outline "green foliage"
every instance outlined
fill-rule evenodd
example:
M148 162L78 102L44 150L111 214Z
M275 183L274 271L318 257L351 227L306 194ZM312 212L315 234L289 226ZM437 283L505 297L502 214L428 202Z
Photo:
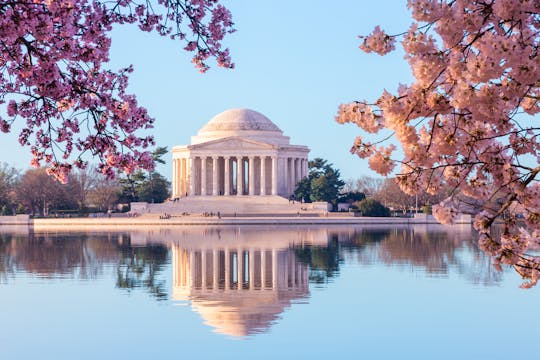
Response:
M12 211L11 211L10 207L9 207L5 205L3 205L0 211L0 215L4 216L8 215L12 215Z
M163 202L170 197L170 182L160 174L156 172L151 172L147 181L142 182L137 190L138 197L139 201L142 201L152 203L159 203Z
M310 198L311 190L311 181L308 177L304 177L297 185L297 187L295 191L295 195L296 199L300 200L307 203L311 202L311 196Z
M324 201L332 203L334 206L337 204L340 192L345 184L340 178L340 174L339 170L333 168L327 161L320 158L317 158L309 162L309 173L307 177L300 181L295 192L295 198L304 200L305 202L320 201Z
M390 210L379 202L373 199L364 199L364 200L357 202L356 205L363 216L384 217L390 216Z
M339 199L339 202L347 203L351 203L360 201L365 199L366 197L364 193L359 191L350 191L342 194L341 195Z
M432 206L430 205L426 205L422 207L422 209L423 213L427 215L431 215L432 213Z
M16 210L16 214L26 214L26 209L23 204L19 203Z
M132 202L142 201L152 203L161 203L170 197L170 183L162 175L155 171L147 173L139 170L134 173L118 179L122 189L121 194L121 201L129 203ZM152 156L154 162L164 164L166 163L162 158L168 151L166 147L158 147L153 151Z

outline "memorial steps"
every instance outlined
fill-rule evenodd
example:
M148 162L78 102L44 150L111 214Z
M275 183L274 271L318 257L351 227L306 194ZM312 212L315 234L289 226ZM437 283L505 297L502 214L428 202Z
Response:
M132 211L144 216L152 216L167 214L175 216L184 214L197 215L213 213L215 215L219 212L222 216L271 215L293 215L306 214L315 215L324 214L327 210L327 203L303 203L296 201L289 201L288 199L278 196L190 196L167 202L160 204L136 203L132 203Z

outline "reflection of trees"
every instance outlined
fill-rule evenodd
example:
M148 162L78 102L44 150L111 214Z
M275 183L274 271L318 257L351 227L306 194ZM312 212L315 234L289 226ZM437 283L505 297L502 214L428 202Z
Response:
M411 229L404 229L401 231L390 231L386 237L380 243L378 251L380 260L385 263L394 265L403 264L411 265L416 268L420 267L425 269L428 274L447 273L450 265L456 263L455 251L461 241L455 238L450 238L446 232L416 232Z
M120 260L117 269L117 287L130 290L136 288L145 288L158 300L167 300L166 284L165 280L158 280L156 275L161 271L168 260L168 249L162 245L150 245L143 247L134 247L128 246L122 248Z
M337 236L333 236L329 239L328 246L314 246L308 245L295 248L295 253L298 260L308 265L309 267L309 281L317 283L324 283L328 281L328 279L338 275L339 273L339 267L343 260L340 254L340 245Z
M73 235L65 234L30 234L26 236L4 233L0 233L0 279L7 280L8 276L18 271L23 271L42 277L51 278L60 277L84 279L93 279L101 276L107 268L114 267L117 271L117 287L124 289L144 288L159 299L166 298L164 281L158 281L159 274L168 259L166 246L160 245L155 245L147 247L131 247L129 235L118 233L92 234L82 233Z
M12 243L13 237L11 234L6 234L0 233L0 282L7 281L7 276L14 274L15 270L15 266L13 260L8 251Z
M489 258L476 246L471 233L467 232L454 231L450 228L431 229L427 231L413 228L361 229L347 233L330 232L328 246L305 246L296 248L295 252L299 260L310 266L310 281L317 283L326 282L330 278L339 274L339 267L349 256L355 256L360 264L369 264L382 263L392 266L409 266L414 270L423 270L429 275L447 275L451 268L474 284L493 284L501 281L501 274L492 267Z

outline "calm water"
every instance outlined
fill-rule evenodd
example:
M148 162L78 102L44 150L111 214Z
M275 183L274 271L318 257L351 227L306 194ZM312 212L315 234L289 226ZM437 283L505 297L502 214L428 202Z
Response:
M77 232L33 233L19 229L4 229L0 234L0 359L249 359L331 359L341 358L388 359L509 359L525 352L538 360L539 289L521 290L519 277L510 269L498 273L490 265L490 261L476 246L469 227L420 226L416 227L243 227L212 228L187 227L92 233Z

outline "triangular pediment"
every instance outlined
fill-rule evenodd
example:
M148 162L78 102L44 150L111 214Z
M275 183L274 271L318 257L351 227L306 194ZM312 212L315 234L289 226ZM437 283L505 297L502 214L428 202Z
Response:
M240 137L228 137L226 138L218 139L202 143L191 145L188 148L191 150L217 150L215 151L224 150L268 150L276 148L274 145L262 142L244 138Z

